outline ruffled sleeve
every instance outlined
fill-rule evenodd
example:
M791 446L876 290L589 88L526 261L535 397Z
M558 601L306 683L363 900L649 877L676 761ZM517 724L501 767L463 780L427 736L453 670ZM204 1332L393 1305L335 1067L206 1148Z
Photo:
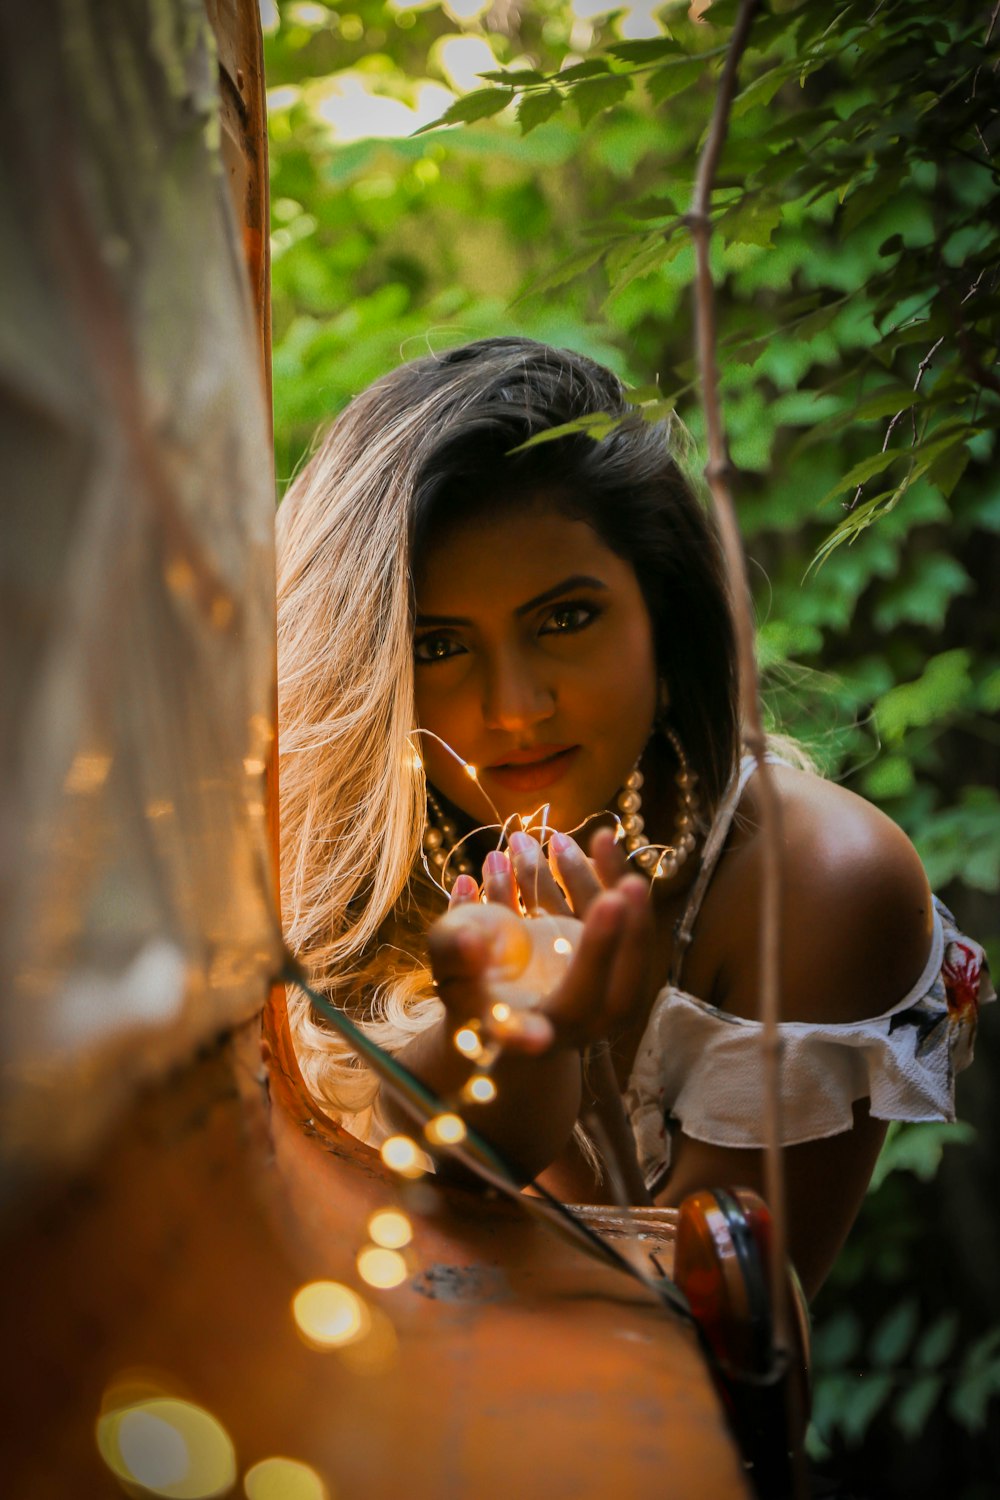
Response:
M954 1076L971 1061L979 1006L995 998L982 947L958 931L951 913L935 898L934 939L924 974L905 998L879 1017L850 1023L782 1023L782 1136L787 1145L839 1134L853 1127L853 1102L868 1097L872 1115L883 1120L954 1120ZM689 1137L721 1146L754 1147L762 1146L762 1023L734 1016L670 986L659 995L642 1039L625 1097L647 1183L655 1182L670 1164L669 1130L674 1123Z

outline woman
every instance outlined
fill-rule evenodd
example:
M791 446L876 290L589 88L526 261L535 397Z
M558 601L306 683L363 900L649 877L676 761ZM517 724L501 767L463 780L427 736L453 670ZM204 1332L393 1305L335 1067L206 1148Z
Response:
M586 359L520 339L490 339L403 366L359 396L338 420L279 508L279 654L284 901L289 943L308 963L313 981L440 1094L458 1097L475 1066L454 1044L465 1022L501 1054L491 1074L496 1096L468 1106L475 1124L521 1172L578 1201L598 1201L603 1191L578 1115L585 1103L603 1135L626 1141L620 1097L626 1102L646 1188L669 1205L700 1186L762 1183L757 940L761 854L753 760L742 760L732 623L715 536L670 450L670 431L631 415L618 379ZM889 1119L951 1118L954 1070L968 1060L978 1003L988 995L981 953L934 903L915 851L889 819L854 795L786 762L775 765L783 840L783 1108L791 1254L810 1294L820 1285L859 1207ZM395 1121L374 1080L293 994L290 1012L306 1082L358 1133L374 1139ZM570 957L520 1009L497 1005L497 954L538 910L560 917ZM523 448L528 439L602 412L622 419L600 439L575 431ZM637 1198L644 1183L625 1169Z

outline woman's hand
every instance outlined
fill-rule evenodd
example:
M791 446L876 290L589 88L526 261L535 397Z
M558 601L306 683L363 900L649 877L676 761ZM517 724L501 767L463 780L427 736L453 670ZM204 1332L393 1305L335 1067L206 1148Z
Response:
M523 833L511 837L512 861L502 854L490 854L484 866L484 905L474 879L463 875L455 882L448 914L433 926L429 935L430 956L440 997L454 1022L477 1020L485 1038L512 1052L535 1054L557 1047L580 1049L626 1023L650 999L652 932L647 883L640 877L626 874L624 856L609 830L601 830L593 840L591 861L568 835L552 835L548 864L538 841ZM556 919L559 936L575 950L553 970L552 960L541 968L552 987L524 995L519 1009L509 1002L505 986L540 970L525 952L525 939L552 954L554 923L543 921L546 916ZM521 900L530 915L521 916Z

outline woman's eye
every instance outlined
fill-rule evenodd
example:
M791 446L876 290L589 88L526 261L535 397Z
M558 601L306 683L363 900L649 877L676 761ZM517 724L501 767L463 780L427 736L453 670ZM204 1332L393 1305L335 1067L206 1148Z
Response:
M583 629L592 622L598 612L593 606L580 603L568 603L559 606L548 615L541 628L541 634L573 633Z
M459 643L449 636L436 634L425 636L416 640L414 644L414 657L417 662L425 663L443 661L461 653L463 649Z

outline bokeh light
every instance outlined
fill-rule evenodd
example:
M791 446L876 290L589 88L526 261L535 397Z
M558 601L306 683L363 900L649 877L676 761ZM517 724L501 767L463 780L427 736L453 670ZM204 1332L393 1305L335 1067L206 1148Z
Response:
M428 1163L426 1155L409 1136L397 1135L388 1138L382 1145L380 1154L384 1163L402 1176L411 1178L420 1177L427 1169Z
M172 1500L205 1500L227 1493L235 1483L237 1474L234 1445L224 1427L211 1413L189 1401L166 1395L148 1396L118 1405L112 1392L105 1399L106 1408L98 1419L96 1435L98 1449L104 1462L120 1482Z
M470 1059L476 1060L482 1055L483 1049L480 1039L475 1030L468 1025L459 1029L454 1036L454 1044L458 1051Z
M371 1245L365 1247L357 1256L357 1265L359 1274L366 1283L377 1289L387 1290L398 1286L407 1279L408 1272L407 1265L402 1255L396 1250Z
M248 1500L332 1500L330 1490L315 1469L300 1461L281 1456L264 1458L252 1466L244 1477L244 1492Z
M428 1140L434 1144L456 1145L465 1139L467 1132L465 1124L461 1117L453 1113L442 1113L428 1122L425 1128L425 1134Z
M295 1295L292 1301L293 1316L301 1335L314 1347L322 1349L340 1348L364 1336L370 1328L370 1313L363 1299L352 1289L337 1282L324 1280L306 1284Z
M368 1224L369 1235L375 1244L384 1248L398 1250L410 1243L413 1237L413 1229L410 1220L403 1212L393 1209L381 1209L372 1215Z
M463 1096L467 1101L482 1104L490 1103L496 1098L497 1088L492 1078L485 1074L475 1074L468 1080L463 1089Z

